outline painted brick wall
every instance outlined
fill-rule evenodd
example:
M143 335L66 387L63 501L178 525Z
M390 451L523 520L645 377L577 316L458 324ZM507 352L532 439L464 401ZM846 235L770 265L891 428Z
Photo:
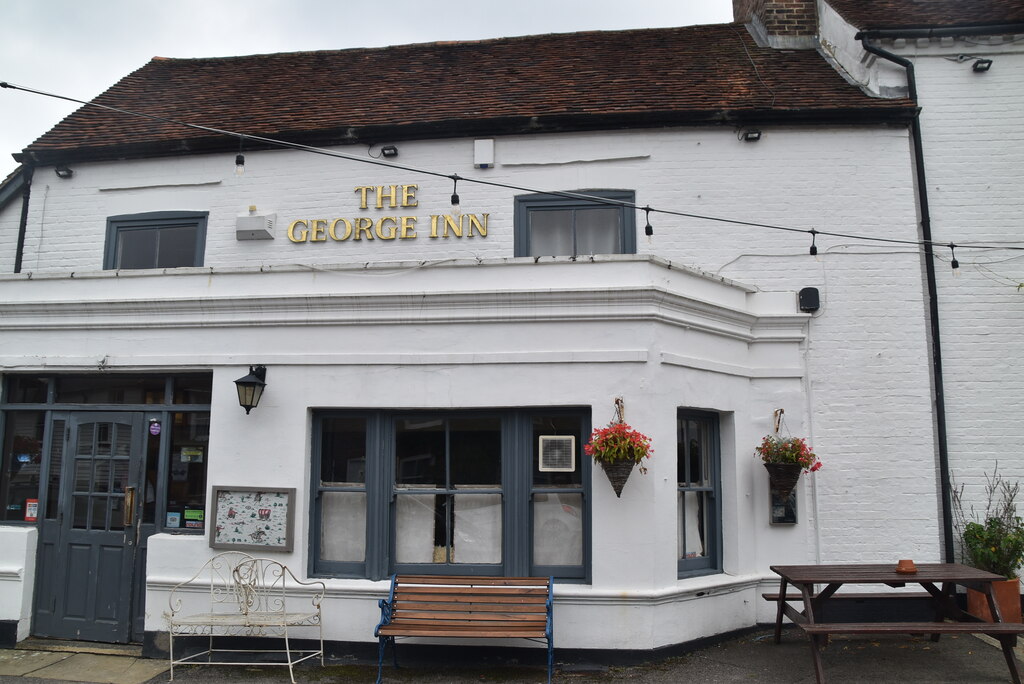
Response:
M643 214L638 212L638 249L770 292L819 287L823 304L810 323L806 359L809 375L803 405L793 406L791 393L780 393L793 434L808 434L827 466L803 486L817 488L817 520L812 497L804 497L799 527L765 529L751 540L759 549L757 564L792 561L794 552L836 561L890 559L895 538L904 552L924 561L938 559L937 506L920 257L913 248L878 247L846 239L819 237L819 260L808 255L808 236L660 213L650 216L656 234L649 240L642 235ZM331 264L403 260L432 263L454 258L505 258L513 256L513 191L463 182L459 185L462 212L488 215L488 236L435 238L420 228L416 240L292 243L284 235L288 223L300 219L412 214L422 218L450 212L451 181L287 151L248 154L245 176L235 177L230 155L79 166L72 180L51 183L33 205L25 270L43 272L96 271L102 262L105 216L146 211L209 210L210 216L205 265L218 267L302 264L328 271ZM402 143L400 159L408 165L540 189L635 188L638 204L693 214L862 235L912 238L916 231L907 131L897 128L768 129L759 143L740 142L732 129L694 129L515 137L497 140L497 168L478 172L470 168L472 140ZM417 184L418 207L384 211L358 209L357 185ZM243 242L235 240L235 219L251 205L279 216L274 240ZM732 484L738 497L764 497L762 472ZM742 425L743 436L770 431L771 406L764 406L757 426ZM736 444L732 459L753 459L753 440ZM324 279L324 288L344 288L344 278ZM899 502L900 517L892 518L893 501ZM851 533L849 520L855 518L861 531ZM893 469L893 454L899 454L900 468Z
M1024 93L1024 48L1018 43L977 44L985 40L915 50L925 155L934 238L942 242L970 242L1021 247L1024 242ZM937 274L951 465L955 479L966 487L969 502L984 508L984 475L998 467L1003 476L1024 481L1024 422L1020 417L1020 398L1024 392L1024 375L1019 368L1024 352L1024 293L1016 288L1024 279L1024 254L1012 249L960 249L955 250L962 276L952 278L949 250L937 249ZM972 59L957 61L959 53L993 58L993 68L984 74L971 71Z
M817 28L817 10L815 0L733 0L734 18L737 22L746 23L755 18L763 25L769 34L788 36L813 35Z

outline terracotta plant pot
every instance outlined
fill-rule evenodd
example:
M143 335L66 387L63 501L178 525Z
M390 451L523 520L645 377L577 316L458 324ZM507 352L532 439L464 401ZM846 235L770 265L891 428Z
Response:
M802 469L800 465L787 463L765 463L764 465L769 474L770 486L771 490L779 496L783 498L787 498L792 490L796 485L799 479Z
M1003 622L1014 623L1020 623L1022 618L1019 578L994 582L992 584L996 602L1002 615ZM968 588L967 599L968 612L988 622L993 621L988 605L986 597L984 593Z

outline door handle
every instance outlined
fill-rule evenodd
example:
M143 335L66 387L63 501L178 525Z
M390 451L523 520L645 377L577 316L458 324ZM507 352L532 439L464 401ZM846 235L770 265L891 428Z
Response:
M135 503L136 487L125 487L124 494L123 527L128 528L134 524L135 512Z

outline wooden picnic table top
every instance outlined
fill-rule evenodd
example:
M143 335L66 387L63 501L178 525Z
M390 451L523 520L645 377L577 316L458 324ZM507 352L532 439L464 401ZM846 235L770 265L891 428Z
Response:
M985 583L1005 579L1003 576L956 563L916 563L917 572L912 574L896 572L896 562L882 564L830 564L808 565L773 565L770 569L792 584L844 584L848 583L869 584L930 583Z

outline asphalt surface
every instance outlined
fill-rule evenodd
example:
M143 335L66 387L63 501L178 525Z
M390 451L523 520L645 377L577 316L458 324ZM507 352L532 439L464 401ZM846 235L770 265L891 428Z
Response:
M762 682L802 684L815 682L809 642L801 633L787 628L781 644L774 644L770 630L760 630L681 655L619 666L559 662L556 648L555 684L602 682L695 682L713 684ZM999 683L1012 681L1000 648L975 636L944 636L937 644L924 637L836 637L822 653L827 680L831 684L860 682ZM161 684L170 680L166 662L127 655L95 655L69 649L57 652L41 650L42 645L36 643L0 652L0 683L109 682L116 684ZM474 648L445 650L450 662L420 662L402 657L403 667L396 670L387 662L383 674L383 682L520 683L546 683L545 667L511 662L481 662ZM182 684L220 682L289 682L287 667L177 666L174 681ZM372 682L376 680L377 665L364 659L334 658L324 667L306 662L296 668L296 681L329 683Z

